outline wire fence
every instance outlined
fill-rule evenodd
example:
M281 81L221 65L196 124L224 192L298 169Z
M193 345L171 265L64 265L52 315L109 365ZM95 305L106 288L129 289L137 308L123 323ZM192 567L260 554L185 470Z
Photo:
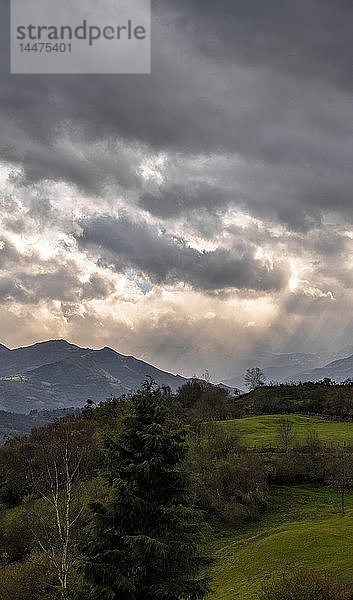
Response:
M291 450L302 451L306 449L310 449L310 444L303 442L302 444L290 445L286 450L283 446L279 446L272 443L269 443L265 445L257 444L247 446L247 450L260 453L286 453ZM320 439L314 446L319 450L325 451L338 450L345 450L353 452L353 438L352 440L342 441L334 441L324 442Z

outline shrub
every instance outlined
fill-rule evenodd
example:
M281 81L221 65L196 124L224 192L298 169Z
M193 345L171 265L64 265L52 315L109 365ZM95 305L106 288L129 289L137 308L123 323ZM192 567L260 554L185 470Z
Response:
M310 570L305 569L292 574L285 575L265 585L260 596L261 600L352 600L353 596L345 586L332 582L327 575L322 575Z
M37 554L32 556L33 563L29 560L4 566L0 570L0 597L7 600L56 600L58 597L54 591L54 586L52 585L51 576L45 561L41 555Z
M206 513L209 518L214 518L232 522L239 522L255 518L265 506L267 501L267 470L264 466L261 457L242 448L237 437L228 433L216 423L212 422L203 425L197 432L192 432L189 437L190 449L189 457L185 465L186 469L195 476L195 483L196 501L199 508Z

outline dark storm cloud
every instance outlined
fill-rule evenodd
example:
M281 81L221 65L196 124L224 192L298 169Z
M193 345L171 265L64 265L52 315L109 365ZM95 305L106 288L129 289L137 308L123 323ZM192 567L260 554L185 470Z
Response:
M218 2L210 0L161 0L157 6L167 5L178 15L176 23L198 46L206 55L221 61L226 60L240 62L247 65L265 66L292 72L296 75L327 79L346 88L351 87L353 82L351 65L353 60L352 31L353 6L350 0L269 0L222 0Z
M254 249L246 246L229 251L222 249L201 252L187 245L183 239L174 237L165 233L159 233L157 229L144 223L134 223L125 218L117 219L107 216L99 216L82 222L83 233L78 239L79 246L96 253L106 263L112 263L119 272L123 272L129 267L137 268L157 283L187 283L198 289L209 291L232 287L236 288L266 291L281 289L286 284L287 278L281 265L277 264L271 269L254 258Z
M331 209L353 218L351 159L353 154L352 127L352 97L347 91L352 82L352 28L353 4L345 0L235 0L222 0L217 3L206 0L164 0L155 3L153 10L153 68L151 76L1 76L0 156L6 160L23 167L28 184L46 178L73 182L88 193L101 195L108 180L129 190L141 186L135 166L114 143L119 140L151 152L162 151L185 156L217 154L235 158L233 179L222 193L222 179L212 185L217 191L216 204L229 193L229 185L239 188L231 203L242 206L253 214L281 220L291 228L305 231L319 224L322 213ZM194 208L196 203L211 215L215 211L212 196L205 192L187 197L167 182L165 202L159 201L162 195L140 189L141 205L162 220ZM3 41L5 53L8 24L3 18ZM236 166L239 155L245 163L241 169ZM60 144L61 140L70 140L71 147ZM104 139L104 147L92 149ZM271 189L271 182L276 182L276 189Z
M76 277L65 269L59 269L52 273L40 273L35 275L23 272L18 272L14 275L0 277L0 301L18 301L22 303L37 303L41 300L54 300L73 301L79 299L79 282Z
M153 193L147 192L141 195L139 202L140 206L155 216L168 219L179 215L202 207L207 209L211 212L216 213L218 209L226 207L230 200L230 195L220 188L216 188L201 182L191 182L186 185L177 184L160 186L158 193Z
M87 283L82 283L77 276L73 266L65 268L59 266L51 272L33 274L31 273L18 271L12 274L0 275L0 303L14 301L26 304L36 304L42 301L49 301L54 300L66 303L78 303L83 300L102 299L107 298L114 290L114 286L102 276L96 274L91 276Z
M136 158L132 155L127 155L123 147L109 145L107 140L96 138L97 146L88 146L86 135L89 131L83 123L85 134L79 126L75 136L67 125L62 126L61 117L63 113L59 111L52 114L46 133L51 139L41 138L33 140L32 122L30 116L22 131L10 127L5 123L8 119L2 116L7 110L3 110L0 116L0 121L4 141L12 137L11 144L0 145L0 156L11 164L22 168L24 174L16 177L19 183L28 186L44 180L60 181L72 183L85 192L94 195L101 195L107 182L118 184L126 188L132 188L136 186L139 180L136 171ZM48 110L47 105L42 106L42 115ZM35 106L33 110L34 114L40 108ZM60 134L55 128L60 128ZM106 159L101 158L105 153ZM28 112L32 110L29 105ZM104 147L98 143L103 142ZM50 96L49 89L46 93Z
M104 299L114 292L114 287L112 283L102 276L97 274L90 275L89 281L82 286L81 298L85 300L98 299Z
M309 237L307 241L310 250L313 251L319 255L322 255L334 261L341 260L342 262L344 258L352 252L352 241L348 236L340 234L339 232L332 230L332 228L327 228L327 230L322 231L318 231Z

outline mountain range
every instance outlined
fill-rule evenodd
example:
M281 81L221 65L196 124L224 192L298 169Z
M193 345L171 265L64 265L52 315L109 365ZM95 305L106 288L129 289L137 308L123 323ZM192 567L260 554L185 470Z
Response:
M62 340L52 340L11 350L0 344L0 410L22 413L28 413L34 409L54 410L69 407L82 407L89 398L97 403L111 397L116 397L136 391L147 377L151 377L157 384L169 386L174 391L186 382L186 378L163 371L145 362L130 356L125 356L107 347L97 350L85 349Z
M299 373L295 376L294 381L319 381L325 378L329 378L337 383L341 383L348 379L353 379L353 354L351 356L333 361L323 367L314 369L307 372L303 372Z
M298 353L278 354L274 354L267 352L255 354L252 358L243 361L242 371L232 378L222 381L226 385L240 389L244 389L244 375L247 368L258 367L262 369L266 376L267 383L274 382L280 383L306 381L319 381L327 377L338 383L353 377L353 346L348 346L330 357L326 355Z
M27 414L33 410L43 410L50 411L72 407L82 407L89 398L97 403L112 397L116 397L136 391L146 378L150 377L159 385L168 385L174 392L188 380L184 377L166 372L131 356L125 356L108 347L97 350L79 347L64 340L50 340L25 347L10 349L0 343L0 411ZM353 375L353 346L348 346L330 358L326 355L298 353L276 354L268 352L259 352L249 359L239 362L240 373L234 377L223 381L226 387L244 389L244 374L247 368L258 366L264 371L268 382L275 381L279 383L305 381L318 381L328 377L339 383Z

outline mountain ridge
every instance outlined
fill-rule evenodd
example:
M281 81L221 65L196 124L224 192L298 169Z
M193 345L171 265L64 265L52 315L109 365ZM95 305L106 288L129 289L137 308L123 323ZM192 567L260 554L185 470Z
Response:
M226 385L233 386L240 388L244 387L244 376L247 368L258 367L263 370L267 378L267 382L274 381L284 382L289 378L291 378L301 371L308 370L312 367L318 367L324 364L325 358L318 354L310 353L290 353L276 354L268 352L256 353L253 357L243 360L243 371L231 378L222 380Z
M240 387L244 386L244 376L246 368L257 367L261 368L264 372L267 379L267 383L274 382L283 383L304 381L310 381L317 382L327 377L339 383L348 378L353 378L353 346L347 346L335 355L328 356L317 354L294 353L278 354L264 353L253 358L244 361L244 371L240 373L232 378L222 380L226 385L231 386ZM347 357L346 352L352 352ZM266 365L266 356L269 360Z
M0 345L0 410L28 413L31 409L48 410L83 406L88 398L98 403L112 396L119 396L136 391L147 377L151 377L159 385L168 385L174 391L188 380L184 377L167 372L132 356L124 355L106 346L100 349L81 348L64 340L49 340L31 345L2 351Z
M325 378L331 379L337 383L341 383L346 380L353 377L353 354L345 358L337 359L320 368L317 368L310 371L297 374L294 381L319 381Z

